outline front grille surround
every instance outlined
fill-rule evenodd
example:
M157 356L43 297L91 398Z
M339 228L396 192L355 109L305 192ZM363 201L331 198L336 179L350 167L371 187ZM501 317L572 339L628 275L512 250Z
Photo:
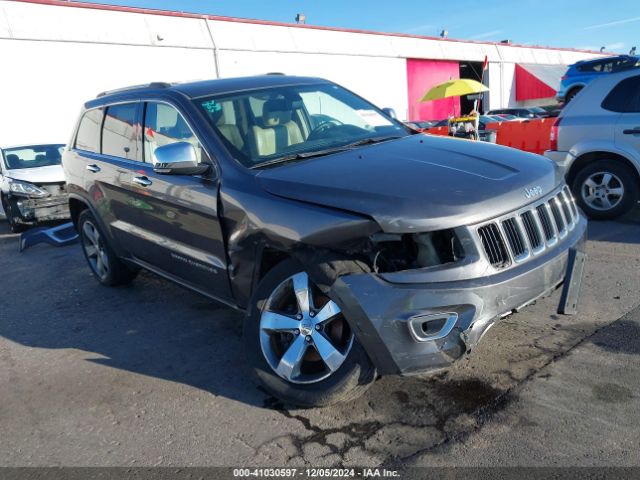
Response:
M565 186L537 202L493 220L479 225L476 228L481 249L489 263L497 270L503 270L528 260L548 250L564 239L575 228L579 221L579 212L569 189ZM507 252L508 260L495 253L503 251Z

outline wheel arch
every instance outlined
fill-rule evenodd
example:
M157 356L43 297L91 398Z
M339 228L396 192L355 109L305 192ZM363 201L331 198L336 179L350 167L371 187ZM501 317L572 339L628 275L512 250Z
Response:
M565 99L569 97L574 92L578 92L585 88L585 84L573 84L566 92L564 96Z
M640 188L640 175L637 165L626 157L618 153L603 151L594 151L580 155L572 164L566 176L567 184L572 185L579 171L585 167L591 162L599 160L609 160L616 161L630 168L635 174L635 180Z
M77 231L78 225L78 220L81 213L85 210L90 208L89 204L85 201L75 196L69 196L69 208L70 212L71 220Z
M125 257L125 251L111 233L110 229L96 209L94 204L81 195L70 193L69 196L69 205L71 220L77 231L78 227L78 220L81 213L86 210L89 210L98 224L102 231L107 237L111 246L119 257Z

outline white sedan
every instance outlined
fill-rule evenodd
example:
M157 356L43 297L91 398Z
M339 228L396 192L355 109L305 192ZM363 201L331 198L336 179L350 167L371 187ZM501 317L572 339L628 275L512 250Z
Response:
M29 226L45 222L69 219L69 212L65 178L61 163L61 156L64 149L64 144L47 144L45 145L27 145L0 149L0 189L2 209L6 216L12 231L21 232Z

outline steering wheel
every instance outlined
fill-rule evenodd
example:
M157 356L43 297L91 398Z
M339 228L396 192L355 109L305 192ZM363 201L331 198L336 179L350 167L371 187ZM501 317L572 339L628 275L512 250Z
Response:
M334 119L329 119L323 121L318 125L314 128L313 128L309 134L308 139L313 140L315 139L323 133L335 127L343 125L344 124Z

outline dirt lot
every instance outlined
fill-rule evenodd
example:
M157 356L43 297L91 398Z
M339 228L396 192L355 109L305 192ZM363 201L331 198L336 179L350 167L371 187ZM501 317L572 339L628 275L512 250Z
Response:
M640 325L635 307L640 301L640 212L626 219L615 223L593 223L590 228L589 260L579 314L571 318L555 314L558 293L501 322L489 332L479 347L448 373L434 377L382 378L357 402L322 409L288 410L256 387L245 366L239 328L240 314L144 273L130 287L110 289L99 286L91 277L78 245L62 248L38 245L18 255L16 237L8 234L4 221L0 227L0 466L78 465L145 465L215 466L426 465L491 464L638 465L640 410L638 349ZM544 442L531 442L534 435L544 435ZM607 438L594 447L594 438Z

